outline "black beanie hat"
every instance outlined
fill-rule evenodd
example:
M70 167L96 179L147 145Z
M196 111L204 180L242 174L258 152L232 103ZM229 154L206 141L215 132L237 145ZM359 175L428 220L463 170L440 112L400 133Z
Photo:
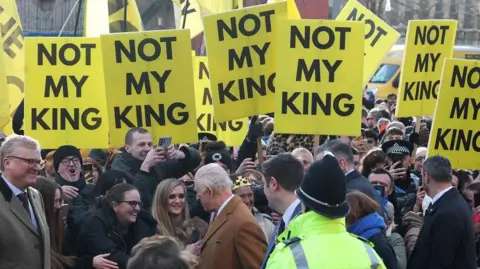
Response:
M231 172L233 164L230 152L226 149L226 146L224 142L218 141L220 142L213 142L209 143L205 146L205 150L206 154L204 162L205 165L210 163L221 162L230 169Z
M322 160L313 163L308 170L303 180L300 188L296 190L296 194L299 200L307 207L319 214L331 218L341 218L347 216L349 212L349 205L346 199L346 182L345 175L339 165L337 159L329 152L325 154Z
M60 147L55 151L55 152L53 156L54 167L55 171L59 171L58 170L59 165L63 159L72 156L78 157L80 160L81 164L83 164L83 162L79 149L74 146L70 145L65 145Z

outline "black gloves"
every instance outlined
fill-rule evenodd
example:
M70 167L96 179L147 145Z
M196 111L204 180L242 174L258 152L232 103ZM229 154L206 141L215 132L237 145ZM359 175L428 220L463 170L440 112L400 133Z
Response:
M257 123L258 116L253 116L251 119L248 132L247 135L247 140L251 142L256 141L257 138L260 137L264 136L264 132L262 123L258 122Z

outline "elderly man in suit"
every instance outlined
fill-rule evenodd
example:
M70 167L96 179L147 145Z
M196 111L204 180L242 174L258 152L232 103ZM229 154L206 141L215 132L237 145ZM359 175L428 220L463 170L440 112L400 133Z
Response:
M36 181L37 174L41 169L42 162L38 142L26 136L11 136L3 144L0 154L0 167L3 173L0 182L0 269L50 269L50 239L41 196L39 192L32 188Z
M440 156L432 156L425 160L423 164L423 187L427 195L433 199L425 213L423 223L414 248L409 258L407 265L407 269L415 269L419 268L426 269L440 268L451 269L473 269L477 268L476 262L475 239L473 222L471 210L462 196L452 185L452 170L450 162L447 158Z
M195 176L195 187L197 194L197 198L202 204L204 208L207 212L213 212L215 216L213 222L203 240L201 250L199 269L226 268L234 269L247 268L257 269L260 268L267 246L266 240L264 235L250 211L240 198L233 195L231 189L233 184L225 170L215 162L204 166L198 170Z

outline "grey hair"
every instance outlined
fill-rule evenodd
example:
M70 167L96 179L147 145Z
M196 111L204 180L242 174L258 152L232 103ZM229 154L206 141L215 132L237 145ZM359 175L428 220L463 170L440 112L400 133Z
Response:
M296 157L297 155L302 154L307 154L309 159L310 159L310 162L314 163L314 159L312 153L308 150L306 148L300 147L301 148L297 148L292 151L292 155Z
M215 163L212 163L205 165L198 170L195 175L195 184L198 182L202 182L208 187L216 189L226 189L231 190L233 183L230 178L227 172L219 165Z
M452 168L449 160L445 157L436 155L438 156L433 156L426 159L423 164L423 171L429 175L434 181L439 182L450 183L452 180Z
M5 141L2 145L0 152L0 169L3 173L4 169L4 159L9 156L19 147L20 147L37 150L40 151L40 146L37 140L34 139L28 136L16 135L12 135L8 137L7 137Z

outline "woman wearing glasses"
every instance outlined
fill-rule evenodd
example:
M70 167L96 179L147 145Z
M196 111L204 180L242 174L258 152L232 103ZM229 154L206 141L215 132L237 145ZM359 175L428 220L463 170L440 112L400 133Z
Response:
M139 191L133 186L126 183L121 183L113 187L105 196L101 208L92 214L85 221L80 234L80 248L81 255L90 255L94 256L100 254L109 253L106 259L116 262L120 268L125 268L132 248L142 239L154 235L156 228L156 222L150 214L141 210L142 206Z

